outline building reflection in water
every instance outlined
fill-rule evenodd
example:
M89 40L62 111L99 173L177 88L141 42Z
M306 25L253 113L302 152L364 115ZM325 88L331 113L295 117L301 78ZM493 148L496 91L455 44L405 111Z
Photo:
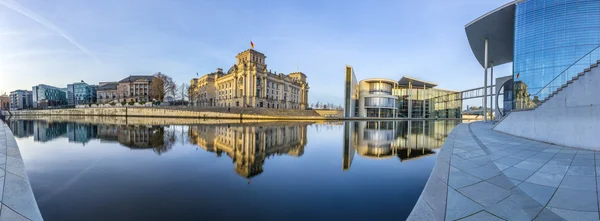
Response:
M229 125L195 125L189 127L189 137L190 143L195 144L206 151L213 152L220 157L224 153L228 155L232 160L234 164L234 169L237 174L246 178L250 178L262 173L265 160L273 156L280 155L287 155L297 157L303 156L304 148L307 142L307 125L311 123L285 123L280 123L243 124Z
M225 154L232 159L234 166L234 171L242 177L249 178L262 174L265 160L275 156L286 155L296 157L302 156L307 142L307 126L313 123L305 122L286 122L215 124L182 126L182 132L171 126L145 125L122 125L85 123L39 120L9 120L9 125L15 136L21 138L33 136L35 142L46 142L59 138L63 138L71 142L85 145L91 141L96 139L102 142L113 142L132 149L152 150L159 155L169 151L178 140L183 143L186 137L183 129L187 127L187 137L190 143L196 145L209 152L213 152L219 157ZM402 161L434 154L434 150L441 147L450 132L460 121L379 121L333 122L316 126L317 131L330 129L344 124L343 170L349 170L355 156L372 159L382 159L397 158Z
M164 129L169 127L161 126L144 126L99 124L68 122L53 122L41 120L10 120L9 125L15 137L24 138L33 136L35 142L47 142L59 138L67 138L69 142L76 143L86 144L92 140L98 139L102 142L115 142L132 149L151 149L159 155L171 149L175 142L175 130Z
M345 122L344 127L344 151L342 165L344 171L350 169L353 160L356 153L360 156L372 159L383 159L396 157L401 161L408 160L434 154L433 150L441 148L447 136L450 132L460 121L442 120L444 121L369 121Z

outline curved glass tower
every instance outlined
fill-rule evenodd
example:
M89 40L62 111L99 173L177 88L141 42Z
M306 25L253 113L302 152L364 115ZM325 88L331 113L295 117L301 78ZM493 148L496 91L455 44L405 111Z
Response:
M568 68L578 71L582 71L590 65L583 62L575 64L582 67L570 67L600 45L600 2L596 0L528 0L516 3L514 26L514 73L513 77L515 84L515 103L517 110L523 99L543 99L546 95L538 92L556 78L566 78L570 76L560 74ZM600 53L592 54L589 59L600 60ZM561 83L570 79L559 79ZM539 98L534 97L539 94Z

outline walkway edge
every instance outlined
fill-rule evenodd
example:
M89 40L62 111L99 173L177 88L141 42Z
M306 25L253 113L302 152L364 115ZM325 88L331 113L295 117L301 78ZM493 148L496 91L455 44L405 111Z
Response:
M450 170L450 162L453 151L457 128L467 126L467 124L463 123L454 128L447 137L437 157L435 165L421 194L418 200L410 214L407 220L412 220L416 221L425 220L445 220L446 214L446 207L448 191L448 181Z
M9 220L43 220L25 170L24 163L19 148L11 130L6 123L0 121L0 176L0 184L1 188L0 221Z

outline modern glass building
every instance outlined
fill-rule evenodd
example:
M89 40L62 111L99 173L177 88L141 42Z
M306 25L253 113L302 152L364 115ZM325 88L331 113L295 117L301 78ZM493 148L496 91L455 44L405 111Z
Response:
M374 78L370 79L366 79L359 82L358 114L358 116L365 117L387 117L385 118L395 117L398 111L398 97L393 95L392 96L393 88L396 88L397 83L393 80L380 78Z
M357 83L353 68L350 66L346 66L345 95L345 117L394 118L461 118L461 113L462 101L460 92L435 88L437 84L404 76L398 81L382 78L371 78L362 80Z
M74 105L89 104L96 103L97 99L97 93L98 85L90 85L82 81L71 84L68 84L67 88L68 92L67 94L68 100L68 105Z
M67 104L67 98L65 93L62 89L48 85L40 84L32 87L32 97L33 103L32 101L33 108L39 108L44 109L48 107L52 107L59 106Z
M509 3L482 16L467 24L465 28L469 42L475 56L485 70L487 80L487 69L490 68L493 76L493 66L513 62L513 80L514 84L513 99L513 109L526 109L534 107L572 78L600 59L600 2L596 0L517 0ZM492 79L488 85L493 84Z

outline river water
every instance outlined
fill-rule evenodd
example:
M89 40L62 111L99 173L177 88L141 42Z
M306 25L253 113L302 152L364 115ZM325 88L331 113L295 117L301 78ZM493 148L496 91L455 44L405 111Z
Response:
M45 220L366 220L405 220L417 200L435 163L436 155L448 134L459 121L418 121L296 122L265 122L243 123L232 121L217 121L191 125L154 125L141 119L133 121L121 120L102 121L63 118L59 119L11 119L7 120L17 140L36 199Z

